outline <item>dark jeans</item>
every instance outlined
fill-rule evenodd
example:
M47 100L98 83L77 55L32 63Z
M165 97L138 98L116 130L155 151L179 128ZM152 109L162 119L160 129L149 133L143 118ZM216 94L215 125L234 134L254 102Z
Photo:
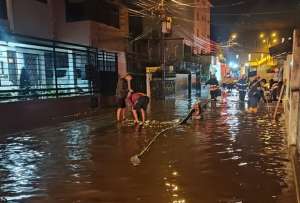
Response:
M276 89L274 89L271 93L271 97L272 101L277 101L278 92L278 88Z
M216 100L217 96L217 90L213 91L210 91L211 98L212 100Z
M244 91L239 91L239 100L241 101L245 101L246 92Z

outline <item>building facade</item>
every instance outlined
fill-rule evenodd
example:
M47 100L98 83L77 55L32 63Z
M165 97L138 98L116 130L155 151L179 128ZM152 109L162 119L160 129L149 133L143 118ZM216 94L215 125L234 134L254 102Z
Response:
M7 31L8 25L8 20L7 11L6 0L0 0L0 24L1 28L0 32L2 32Z
M174 66L174 69L188 69L192 65L200 64L201 58L196 56L211 55L213 43L210 39L210 4L208 0L188 0L183 3L178 1L166 1L166 6L164 9L166 15L172 19L172 28L170 33L164 35L164 42L161 41L161 35L160 18L150 17L146 17L142 18L143 24L143 28L137 40L133 40L132 46L136 50L130 49L137 54L141 53L148 57L142 57L148 59L150 66L159 66L162 62L162 55L164 55L165 61L168 66ZM189 62L186 64L182 62Z
M211 52L211 46L212 46L210 38L210 8L211 6L208 0L195 0L194 2L197 7L194 10L194 31L195 41L198 43L194 43L196 47L196 53L201 54L210 54Z
M204 81L209 72L209 68L211 61L213 43L210 39L210 15L211 5L208 0L187 0L183 5L176 3L176 1L170 4L169 15L173 17L172 33L167 37L171 39L166 41L167 46L166 53L166 59L169 65L174 67L174 69L180 72L191 72L197 74L197 81L201 82L200 76Z
M128 16L126 7L121 1L73 0L28 0L24 1L16 0L0 0L0 8L1 12L0 21L1 30L0 41L0 90L2 101L15 101L21 98L42 98L90 94L97 89L102 95L113 96L118 74L123 74L127 71L125 54L127 47L128 23ZM90 70L94 70L92 78Z
M126 5L121 2L123 1L89 0L83 0L79 1L73 0L68 0L64 1L58 0L52 0L53 8L55 11L54 20L54 39L74 43L78 43L117 53L118 55L118 70L119 74L124 74L126 71L126 61L125 54L127 49L128 35L128 13Z

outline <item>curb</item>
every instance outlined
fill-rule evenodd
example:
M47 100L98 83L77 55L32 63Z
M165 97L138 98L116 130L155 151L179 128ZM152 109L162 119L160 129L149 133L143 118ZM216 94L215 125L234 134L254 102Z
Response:
M300 176L299 172L300 166L298 159L297 153L296 152L296 148L294 147L292 147L290 151L291 158L292 164L293 173L294 177L294 181L297 199L297 203L300 203L300 184L299 186L300 181L298 180L300 180Z

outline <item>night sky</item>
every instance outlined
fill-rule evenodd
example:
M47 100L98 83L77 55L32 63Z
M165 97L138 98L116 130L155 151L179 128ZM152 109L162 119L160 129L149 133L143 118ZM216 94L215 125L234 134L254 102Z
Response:
M274 31L279 31L283 33L290 33L293 27L300 24L300 0L211 0L212 6L212 39L219 42L222 41L227 41L230 34L234 32L251 34L252 33Z

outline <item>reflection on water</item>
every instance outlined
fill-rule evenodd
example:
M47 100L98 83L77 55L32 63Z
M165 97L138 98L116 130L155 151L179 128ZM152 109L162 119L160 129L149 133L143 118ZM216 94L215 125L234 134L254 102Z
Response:
M152 103L150 115L152 121L143 126L134 126L131 120L123 123L114 123L112 112L85 120L62 124L58 126L34 130L30 132L3 136L0 143L0 197L13 202L108 202L121 203L144 202L195 203L202 202L206 203L257 202L295 202L294 188L292 182L291 164L289 160L285 139L285 130L281 123L272 123L266 114L262 112L257 115L244 113L245 105L238 103L236 97L230 97L219 102L211 104L204 116L204 120L190 122L186 125L168 131L158 138L147 153L142 157L143 161L138 167L133 167L129 161L130 157L139 152L146 146L157 132L172 125L176 120L185 116L195 99L171 99L158 103Z
M36 188L36 184L38 184L40 179L39 174L39 170L38 161L43 158L43 152L38 149L34 145L35 140L31 137L25 134L20 137L12 138L14 137L7 138L8 143L2 143L0 146L0 163L1 179L4 179L0 186L1 190L5 193L6 199L10 201L13 200L19 200L24 198L28 198L36 194L44 192L40 189ZM18 196L14 196L14 194L19 194Z
M74 123L66 132L66 144L68 155L68 159L74 161L86 160L90 159L89 149L89 145L91 141L91 136L89 133L89 127L88 125L78 124Z

